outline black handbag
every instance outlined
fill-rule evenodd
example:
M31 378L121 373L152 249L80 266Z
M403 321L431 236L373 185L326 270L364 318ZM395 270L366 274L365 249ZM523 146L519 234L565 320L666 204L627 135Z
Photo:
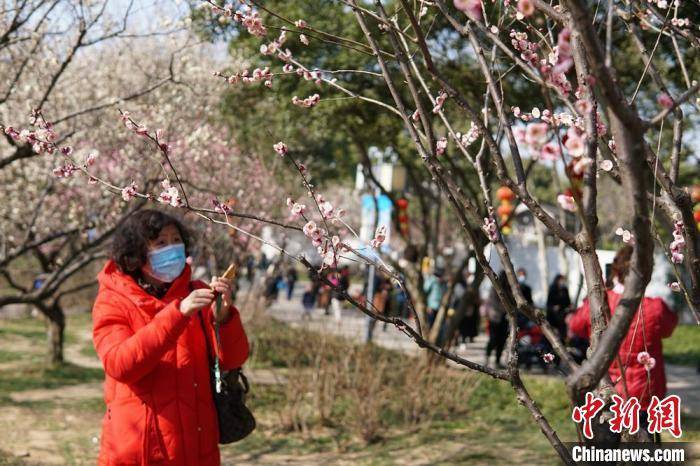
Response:
M256 421L252 413L245 404L246 395L250 389L248 381L241 368L220 372L218 353L212 350L202 315L199 313L200 320L204 333L210 365L210 380L214 403L217 413L219 432L219 444L228 444L238 441L248 436L256 428ZM214 326L217 348L220 340L218 323L214 321ZM217 308L221 307L221 298L217 296Z

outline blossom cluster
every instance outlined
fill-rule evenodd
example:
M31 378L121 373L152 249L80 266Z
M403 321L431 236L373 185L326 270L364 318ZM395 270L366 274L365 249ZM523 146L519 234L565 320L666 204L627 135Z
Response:
M447 94L446 92L441 90L435 100L435 104L432 110L433 113L436 114L440 112L448 95Z
M272 55L276 53L278 58L283 61L288 62L292 57L292 52L287 48L283 50L282 47L287 40L286 31L282 30L277 38L267 44L262 44L260 47L260 53L264 55Z
M253 36L263 37L268 33L257 11L253 10L249 5L243 5L242 9L234 11L232 5L228 4L222 8L212 4L212 9L215 13L222 14L221 18L225 20L232 19L236 22L242 24Z
M216 212L227 215L231 213L232 211L231 207L226 203L222 203L217 199L212 199L212 203Z
M496 223L494 219L490 217L486 217L484 220L484 224L482 228L491 242L495 242L498 241L498 228Z
M320 95L317 93L303 99L299 99L296 95L292 99L292 104L303 107L310 108L314 106L319 103L320 99Z
M268 67L263 68L256 68L251 72L247 69L245 69L232 75L227 76L219 72L214 72L213 75L217 77L223 77L230 84L236 84L240 82L247 84L251 84L261 82L263 82L266 87L271 88L273 75Z
M467 132L463 134L458 132L456 136L462 146L466 148L477 140L481 134L481 130L472 122L470 128Z
M685 246L685 240L683 234L683 225L684 225L682 221L677 221L674 225L673 238L674 238L670 245L671 257L672 262L677 264L683 262L684 256L682 252Z
M45 153L52 154L56 149L54 144L58 137L54 131L51 123L42 121L39 125L39 129L32 131L25 129L19 131L11 126L6 127L3 132L15 141L31 144L33 152L39 154ZM61 149L63 155L70 155L72 148L68 146Z
M121 195L123 200L127 202L131 199L135 197L137 194L137 187L136 183L132 180L131 184L125 187L121 190Z
M621 237L624 243L635 244L634 237L630 231L622 228L623 227L618 227L615 232L616 235Z
M168 204L174 207L182 207L184 204L180 196L177 188L171 185L169 180L165 178L161 183L163 190L159 195L157 199L160 203Z
M149 131L148 127L138 124L132 120L128 111L122 111L120 117L126 128L141 136L149 136Z

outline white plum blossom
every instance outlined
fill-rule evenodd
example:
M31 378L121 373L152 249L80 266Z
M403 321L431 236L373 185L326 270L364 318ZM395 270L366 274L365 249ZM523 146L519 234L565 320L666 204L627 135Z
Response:
M601 170L608 172L612 170L613 166L613 162L610 160L606 159L601 162L600 165L599 164Z
M621 237L624 243L627 243L634 244L634 237L630 231L622 228L623 227L618 227L615 232L616 235Z
M273 149L281 156L283 157L288 153L288 149L287 145L283 142L279 142L273 145Z
M441 137L436 143L436 153L438 156L443 154L445 151L448 145L448 141L446 137Z
M380 225L376 230L374 238L370 242L371 247L376 249L380 247L382 243L386 240L386 234L387 230L385 225Z

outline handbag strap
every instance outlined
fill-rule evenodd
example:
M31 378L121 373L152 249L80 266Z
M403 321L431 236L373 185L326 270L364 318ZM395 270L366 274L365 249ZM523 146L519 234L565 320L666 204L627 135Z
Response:
M207 349L208 357L210 364L213 360L214 365L215 387L216 393L221 393L222 384L221 380L220 361L219 363L218 351L212 350L203 316L201 309L198 313L200 322L202 328ZM217 348L220 348L220 335L218 323L215 318L213 324L214 328ZM222 302L221 294L216 296L217 315L220 313Z

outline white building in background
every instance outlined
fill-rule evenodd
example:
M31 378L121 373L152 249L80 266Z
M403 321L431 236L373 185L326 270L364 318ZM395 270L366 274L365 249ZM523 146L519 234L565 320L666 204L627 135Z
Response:
M534 305L545 307L549 285L558 273L567 276L569 291L573 302L580 285L579 302L586 296L586 286L583 277L583 268L579 256L567 246L561 252L554 237L543 227L535 221L531 213L524 205L520 204L516 209L512 222L513 232L506 239L511 259L516 269L521 267L527 271L527 283L532 287ZM653 276L646 290L646 296L659 296L670 302L672 293L666 285L672 281L673 271L661 252L655 252ZM601 268L605 273L612 262L616 252L612 250L596 250ZM488 245L485 254L494 270L499 271L503 268L495 249ZM486 279L481 291L483 295L491 287ZM551 215L557 215L552 207L543 206Z

